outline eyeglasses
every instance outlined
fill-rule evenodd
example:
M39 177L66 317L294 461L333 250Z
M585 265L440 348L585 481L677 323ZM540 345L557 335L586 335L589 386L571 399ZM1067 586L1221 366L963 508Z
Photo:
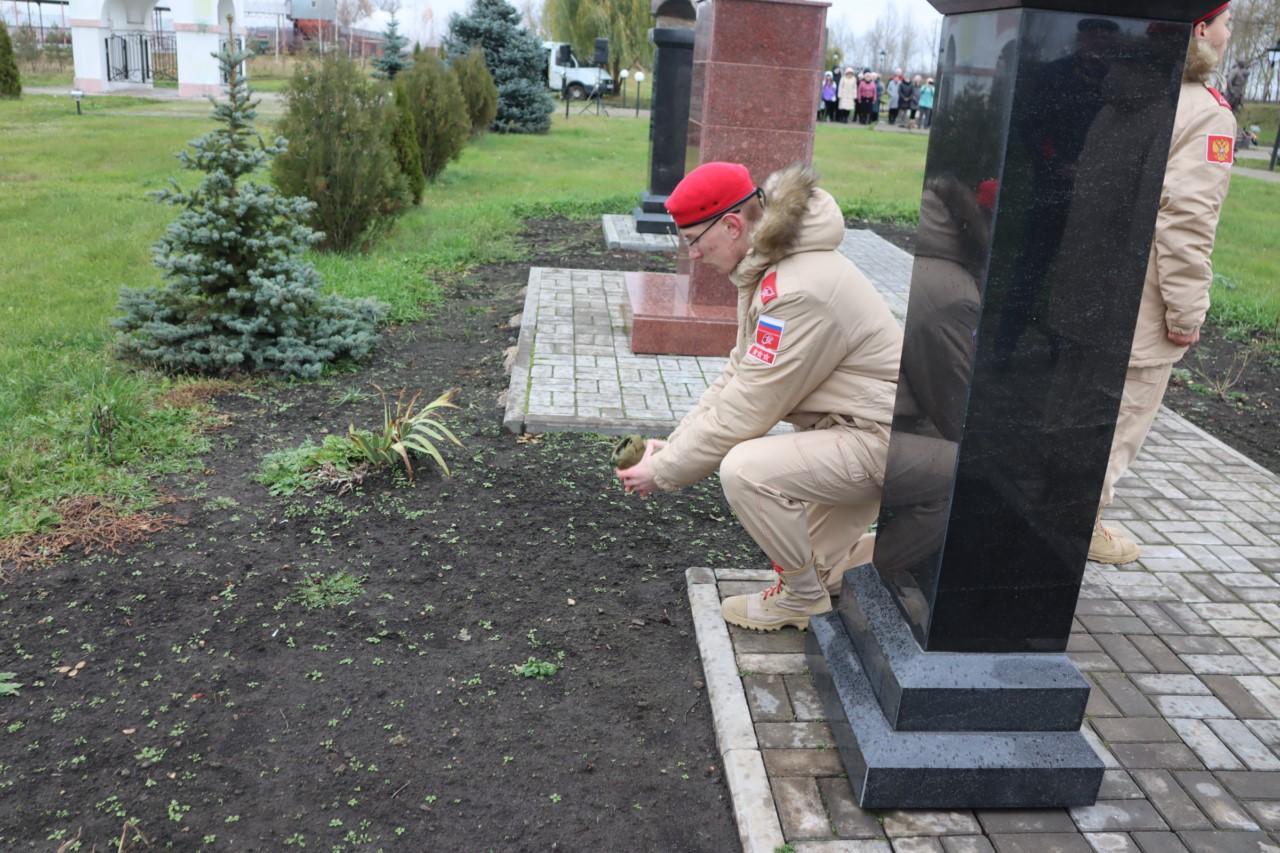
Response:
M763 190L757 187L752 193L733 207L720 213L713 217L709 224L695 237L687 242L687 247L691 248L714 227L721 221L723 217L731 213L736 214L740 214L742 210L742 205L754 198L759 198L763 205L765 197Z

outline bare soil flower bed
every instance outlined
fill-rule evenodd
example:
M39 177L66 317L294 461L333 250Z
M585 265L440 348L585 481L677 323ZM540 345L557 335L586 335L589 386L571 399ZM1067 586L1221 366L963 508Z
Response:
M0 849L483 850L732 850L738 845L728 792L723 781L682 574L689 564L763 566L762 556L733 520L715 483L649 501L623 496L608 467L610 439L578 434L522 439L502 431L496 397L506 387L502 350L515 341L506 321L520 309L528 265L667 269L670 258L606 253L596 223L529 222L527 262L484 268L454 283L432 320L388 333L372 366L321 382L233 390L217 399L230 424L218 432L203 475L168 484L178 500L164 509L183 521L115 554L96 553L17 573L0 590L3 660L18 693L0 699ZM252 478L264 454L382 419L374 386L461 390L462 409L448 418L466 448L450 448L451 480L423 464L413 485L384 471L368 477L354 493L273 497Z

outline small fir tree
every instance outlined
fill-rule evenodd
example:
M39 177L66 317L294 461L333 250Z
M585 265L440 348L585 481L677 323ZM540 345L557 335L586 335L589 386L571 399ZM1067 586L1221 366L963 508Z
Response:
M177 184L154 195L182 210L153 249L154 260L169 283L164 288L122 289L119 307L122 315L115 320L121 353L165 370L214 374L261 371L311 378L320 375L326 364L345 357L362 358L376 346L376 328L386 307L372 300L350 300L322 294L320 276L301 256L321 236L306 225L314 204L304 199L283 196L271 186L245 180L286 147L284 138L266 146L253 126L256 102L251 102L246 82L236 72L249 53L226 48L217 57L230 87L226 101L214 101L213 117L221 126L192 142L190 150L178 154L185 168L205 173L199 185L185 192Z
M408 39L398 32L398 21L393 15L384 34L383 53L381 57L377 57L372 60L375 70L375 75L381 79L394 80L397 74L407 69L413 65L413 59L405 55Z
M13 47L6 24L0 19L0 98L19 98L22 92L21 78L16 64Z
M332 50L318 62L299 65L285 90L286 110L278 129L289 141L288 148L274 159L271 173L278 189L288 195L303 195L315 203L311 223L325 233L321 248L342 251L369 244L411 200L393 146L398 113L386 86L369 79L345 53Z
M449 56L464 56L475 45L483 50L486 64L497 86L498 106L492 129L502 132L542 133L548 131L554 106L545 84L548 57L539 40L522 25L520 13L506 0L475 0L468 15L453 14L450 19L450 31L443 44Z
M413 114L421 156L422 170L428 181L434 181L451 159L456 160L470 134L470 119L456 75L436 57L426 54L400 79Z
M463 97L470 115L472 136L478 136L486 132L494 120L497 113L498 95L496 85L485 64L483 51L478 47L474 47L464 56L453 57L451 65L458 78Z
M394 96L397 118L393 136L393 146L398 164L407 181L409 192L415 204L421 204L426 182L422 166L422 158L413 111L403 85L397 83Z

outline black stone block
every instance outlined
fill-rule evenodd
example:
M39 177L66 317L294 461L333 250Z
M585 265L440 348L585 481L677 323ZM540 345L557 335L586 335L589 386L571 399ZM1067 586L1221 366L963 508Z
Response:
M640 194L640 206L644 213L659 214L666 214L665 202L670 196L665 194L659 195L648 192L644 192Z
M644 212L643 208L639 207L632 210L637 232L649 234L675 234L677 230L673 219L665 212L660 214Z
M1065 654L923 652L873 566L867 565L845 572L838 612L889 725L900 731L1078 731L1091 688Z
M988 732L976 733L895 731L885 718L837 613L811 618L805 653L855 794L862 808L1051 808L1093 804L1102 781L1104 766L1080 732Z

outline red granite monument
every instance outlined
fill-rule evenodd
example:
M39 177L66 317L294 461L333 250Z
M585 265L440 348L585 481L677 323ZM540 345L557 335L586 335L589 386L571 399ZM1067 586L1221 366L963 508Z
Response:
M811 162L817 98L828 3L805 0L705 0L697 5L687 169L712 160L743 162L759 184L772 172L797 161ZM630 273L626 276L633 353L727 356L735 341L737 292L727 276L689 260L681 246L680 274Z

